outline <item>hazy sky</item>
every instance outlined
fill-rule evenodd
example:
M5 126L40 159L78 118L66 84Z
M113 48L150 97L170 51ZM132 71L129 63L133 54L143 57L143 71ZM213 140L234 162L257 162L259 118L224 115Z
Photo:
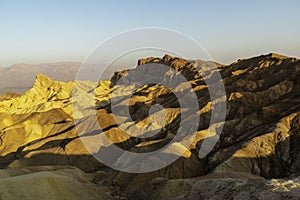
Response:
M95 46L111 36L130 29L141 27L162 27L176 30L193 38L203 45L214 60L223 63L229 63L239 58L252 56L270 52L275 52L291 56L300 57L300 11L300 1L292 0L222 1L217 1L159 0L115 1L69 0L62 1L56 0L18 0L0 0L0 66L7 66L17 63L33 63L67 61L82 61Z

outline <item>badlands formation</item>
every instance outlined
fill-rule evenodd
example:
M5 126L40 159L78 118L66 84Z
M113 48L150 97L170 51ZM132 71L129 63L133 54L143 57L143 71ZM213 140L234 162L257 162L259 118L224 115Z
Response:
M115 73L110 80L101 80L96 83L85 81L76 82L78 93L74 92L74 82L57 82L40 73L36 78L34 86L22 95L11 93L0 96L0 199L142 199L300 199L300 60L271 53L271 54L240 60L226 66L211 62L193 61L166 55L162 58L148 58L139 60L137 68ZM192 122L193 126L185 126L186 132L195 129L192 134L177 138L174 143L174 151L164 151L166 156L178 156L179 158L169 165L155 171L144 173L133 173L118 171L98 161L92 154L110 147L108 143L102 143L98 148L88 149L82 139L104 134L113 143L125 151L140 153L154 151L168 144L175 138L180 126ZM160 84L143 84L132 94L128 94L128 88L132 88L132 77L141 76L141 69L149 63L157 63L170 67L171 70L162 75L171 83L176 82L181 73L187 80L176 87L189 101L189 95L196 94L198 106L195 113L193 105L188 104L180 105L172 91ZM225 122L217 121L210 125L217 129L223 128L216 143L205 157L199 157L199 152L206 138L217 136L209 129L213 108L221 104L225 106ZM226 93L224 97L211 101L207 82L213 85L222 80L214 79L218 71L210 69L213 64L221 74ZM160 130L150 137L136 137L130 134L133 125L146 126L148 131ZM93 102L87 102L82 112L79 106L80 94L90 93L87 88L93 88ZM123 112L114 112L111 101L114 95L119 99L115 106L122 111L126 105L133 121L127 119ZM119 166L120 159L126 160L126 152L111 158L111 166ZM162 116L161 110L151 109L158 104L163 107L164 128L158 121L152 120L157 116ZM91 110L103 130L98 130L92 116L86 115ZM78 126L81 130L89 130L94 127L96 131L79 133ZM123 169L129 169L133 163L127 162ZM121 127L116 121L117 114L122 121ZM158 157L153 163L163 162L163 158ZM189 113L188 117L183 118L183 112ZM184 146L181 142L189 142L189 146Z

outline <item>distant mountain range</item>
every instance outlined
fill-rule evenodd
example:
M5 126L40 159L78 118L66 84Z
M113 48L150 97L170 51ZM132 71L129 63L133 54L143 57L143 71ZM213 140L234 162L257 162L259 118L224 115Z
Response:
M12 92L22 93L32 87L36 78L37 74L44 74L50 77L55 80L64 81L69 81L74 79L78 70L80 66L80 62L60 62L56 63L32 64L17 64L7 68L0 68L0 93L4 93L14 91Z
M56 63L29 64L16 64L9 67L5 68L0 67L0 95L8 92L23 93L29 89L33 87L37 74L43 74L49 77L54 80L66 82L76 79L77 70L78 71L82 63L78 62L58 62ZM101 79L109 79L112 75L118 68L113 66L106 70ZM99 68L103 66L98 66ZM97 67L97 66L93 66L93 67Z

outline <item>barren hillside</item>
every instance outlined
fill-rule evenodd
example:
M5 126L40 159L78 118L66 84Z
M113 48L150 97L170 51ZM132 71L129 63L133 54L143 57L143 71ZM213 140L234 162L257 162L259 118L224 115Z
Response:
M0 166L1 196L5 199L29 199L39 192L31 186L37 179L43 182L40 187L55 197L61 195L60 187L69 192L66 196L73 199L80 199L88 194L90 199L217 199L225 196L229 199L248 197L252 199L266 199L281 198L298 199L300 195L300 76L300 60L275 54L270 54L246 59L242 59L227 66L215 65L219 70L223 80L215 79L217 71L210 68L213 63L187 60L167 55L162 58L148 58L139 60L137 68L120 72L116 72L110 80L101 80L97 83L78 80L76 89L81 92L75 94L91 94L86 88L93 88L94 99L92 103L86 102L83 109L79 104L80 96L74 96L74 82L57 82L42 74L37 76L33 87L23 94L0 98ZM101 134L106 136L109 141L125 151L139 153L152 152L172 143L171 150L162 151L164 156L146 159L139 163L139 168L143 168L145 164L163 162L167 158L180 155L172 164L153 172L143 173L128 173L115 170L100 162L90 154L109 152L113 146L105 142L96 140ZM173 69L168 71L158 71L167 84L177 83L181 74L186 81L174 86L174 92L160 84L151 83L154 77L147 77L145 70L152 70L144 66L150 63L158 63ZM217 142L204 158L199 158L199 152L206 138L216 138L216 129L223 128ZM225 84L225 98L218 98L212 103L207 84L216 85L221 81ZM209 130L213 107L225 103L225 122L218 121L211 125L213 128ZM120 162L126 159L127 153L121 154L108 154L111 166L120 166ZM194 104L188 103L182 105L175 94L181 94L184 100L191 100L194 94L198 103L196 112ZM149 84L142 84L131 94L127 91L139 85L139 80L134 77L142 77ZM145 127L146 133L151 137L138 137L142 134L134 126ZM175 137L183 126L186 133L195 130L192 134ZM92 115L85 115L91 110L103 130L98 129ZM134 164L130 162L124 164L123 169L129 171ZM13 183L22 184L26 179L26 186L18 187ZM151 109L156 105L161 105L164 111L160 109ZM131 120L123 112L126 108L130 114ZM9 191L10 187L20 196L13 195ZM83 140L87 141L92 148L87 148ZM117 109L112 109L112 102ZM122 120L117 125L116 119Z

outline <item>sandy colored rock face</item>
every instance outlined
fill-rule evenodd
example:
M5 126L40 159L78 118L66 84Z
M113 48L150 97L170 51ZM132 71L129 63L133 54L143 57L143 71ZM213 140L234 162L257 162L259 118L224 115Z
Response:
M244 193L248 194L245 188L249 187L259 192L252 198L281 198L283 194L293 198L298 194L300 163L299 133L300 127L300 63L298 59L269 54L248 59L240 60L227 66L221 66L217 63L198 61L191 61L166 55L162 58L151 58L141 59L135 69L115 73L110 81L100 81L96 83L85 81L76 82L80 94L91 95L85 90L92 87L95 92L93 103L82 101L85 110L74 110L78 104L73 102L74 96L72 96L75 82L57 82L43 75L38 75L33 87L22 95L11 94L0 96L0 166L5 169L0 173L1 197L5 199L18 199L10 191L9 187L18 190L18 194L25 194L25 189L16 189L19 184L26 179L28 187L39 179L41 183L40 194L36 189L25 195L24 199L44 194L47 188L54 199L62 195L63 191L77 191L73 193L65 193L67 199L74 199L88 195L92 199L100 196L104 199L110 198L108 185L116 187L112 196L144 198L147 193L153 199L171 199L175 197L200 199L215 193L210 199L216 199L229 192L228 198L237 198ZM169 143L175 136L181 123L193 122L197 128L193 134L182 137L180 142L174 143L174 151L165 151L165 155L176 155L183 152L179 159L163 169L143 174L134 174L115 171L104 165L90 154L110 147L109 143L94 140L99 134L105 134L110 141L126 151L139 152L150 152L160 148ZM210 78L215 76L216 71L209 68L212 63L217 66L223 79L226 91L226 120L219 140L210 153L203 159L198 158L199 150L205 138L214 136L215 132L208 130L212 109L212 103L203 77ZM130 82L130 76L139 76L141 65L148 63L160 63L171 67L176 73L169 71L163 75L167 81L176 82L180 72L187 80L174 89L187 97L191 97L191 93L196 93L199 109L194 112L192 103L182 107L170 89L157 84L146 84L137 89L133 96L130 92L134 85L118 84L118 80L123 79L124 83ZM93 175L92 179L100 188L95 187L89 178L78 179L85 173L63 168L58 170L42 170L41 166L74 166L88 173L102 171L104 176L100 179ZM76 127L97 129L93 132L83 133L92 148L87 149L79 137ZM144 128L149 134L155 132L151 137L139 138L141 131L133 128L134 123ZM118 98L117 113L111 110L111 98ZM219 176L220 172L223 176L201 181L198 177L209 174ZM86 109L96 113L97 121L90 116L83 116ZM246 173L248 178L230 177L230 173ZM131 122L125 115L123 108L127 106L128 101ZM37 171L22 172L22 168L37 166ZM127 155L121 154L112 160L115 164ZM268 179L277 178L273 181L260 179L256 181L250 174ZM152 105L161 105L165 110L154 109ZM219 187L205 191L207 185ZM223 122L218 122L212 125L217 129ZM188 117L182 118L182 112L189 113ZM184 148L181 142L192 144ZM98 130L96 124L98 122L103 130ZM84 100L85 96L75 97L80 100ZM188 85L192 85L193 90L188 89ZM133 163L127 162L128 168ZM294 181L291 187L289 180ZM194 127L186 127L187 131ZM86 181L87 185L83 184L82 180ZM71 189L69 182L74 185ZM79 122L75 128L75 121ZM225 100L218 99L219 103ZM196 120L199 114L201 119ZM115 122L117 117L120 123ZM238 190L242 193L233 192Z

